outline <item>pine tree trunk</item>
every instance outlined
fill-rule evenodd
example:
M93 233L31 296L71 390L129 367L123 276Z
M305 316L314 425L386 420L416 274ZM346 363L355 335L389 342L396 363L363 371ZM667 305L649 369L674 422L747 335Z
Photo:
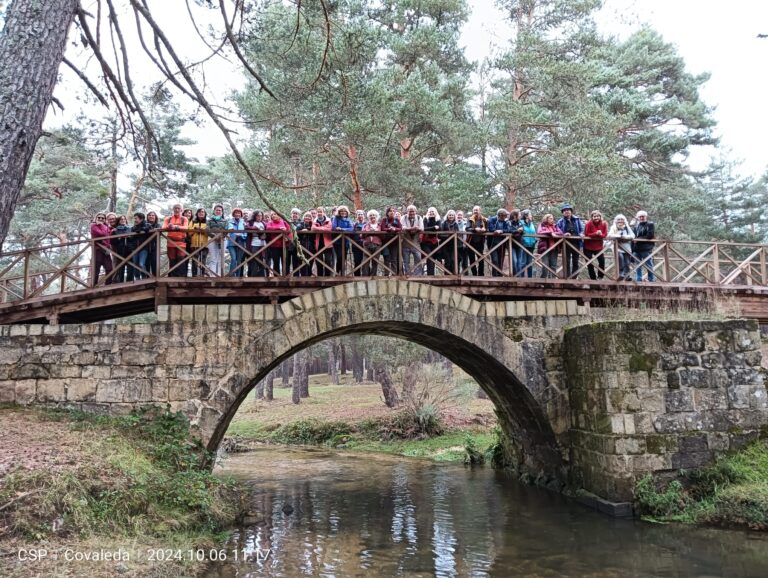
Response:
M340 372L341 376L345 376L347 371L347 360L346 349L344 343L340 342L339 346L340 354Z
M274 370L269 372L265 379L265 399L268 401L272 401L274 398L273 392L274 386L274 382L275 372Z
M337 364L337 351L338 343L335 339L330 343L329 350L329 358L328 362L329 366L329 372L332 384L339 385L339 376Z
M309 376L310 358L308 353L306 350L302 352L303 356L302 362L300 366L300 379L299 383L300 387L300 396L303 398L307 398L310 396L309 391Z
M352 362L352 368L353 378L356 384L362 383L364 376L364 360L360 350L360 343L359 339L354 339L351 346Z
M299 404L301 395L300 371L295 367L292 383L292 402L295 404ZM299 356L299 354L294 356L295 361Z
M396 389L392 381L391 376L387 368L383 366L378 366L375 371L376 379L381 385L385 403L390 408L395 408L399 403L399 401Z
M69 28L79 4L79 0L14 0L6 10L4 27L0 36L0 246L5 239L25 180L37 141L41 135L43 122L51 101L65 47Z
M256 385L255 392L255 400L263 400L264 398L264 391L265 389L264 384L264 380L262 380Z

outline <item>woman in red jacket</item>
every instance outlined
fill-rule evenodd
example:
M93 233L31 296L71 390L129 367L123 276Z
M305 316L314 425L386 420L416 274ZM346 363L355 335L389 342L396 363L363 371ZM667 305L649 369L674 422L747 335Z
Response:
M605 267L604 242L607 237L608 231L608 222L604 220L600 211L594 210L591 214L591 218L587 223L585 229L585 239L583 244L585 256L588 262L587 268L590 279L595 280L604 278ZM592 259L596 256L598 268L596 273Z
M109 238L110 234L110 227L107 225L105 213L99 211L90 227L91 238L94 239L93 246L93 252L92 287L97 285L100 269L103 268L107 277L113 271L113 265L110 253L111 243ZM105 283L110 285L113 281L113 277L109 277Z
M286 264L283 259L284 255L284 245L287 252L290 241L292 240L291 227L277 212L273 211L269 220L265 226L267 245L267 257L271 264L273 271L278 275L287 274Z

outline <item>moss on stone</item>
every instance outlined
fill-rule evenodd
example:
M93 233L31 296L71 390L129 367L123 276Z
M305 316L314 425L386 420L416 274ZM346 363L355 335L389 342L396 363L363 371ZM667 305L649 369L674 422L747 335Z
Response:
M643 371L647 372L650 377L654 369L656 369L659 359L659 355L654 353L644 353L635 353L630 356L629 363L629 370L633 373L638 373Z
M647 454L663 454L676 449L676 443L673 436L657 435L649 435L645 437Z

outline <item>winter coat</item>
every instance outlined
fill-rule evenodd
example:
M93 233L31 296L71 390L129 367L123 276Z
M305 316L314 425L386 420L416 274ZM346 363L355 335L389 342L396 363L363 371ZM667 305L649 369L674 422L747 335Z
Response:
M641 241L641 239L646 239L650 240L655 238L655 225L651 222L648 221L644 222L639 222L632 228L635 235L635 239L633 242L633 247L635 252L650 252L654 250L655 243Z
M104 237L109 237L110 233L110 227L104 223L92 223L90 227L90 233L92 239L96 239ZM99 239L95 244L102 247L107 248L111 248L111 242L109 238Z
M633 230L628 226L625 225L624 229L619 229L614 225L612 225L608 234L609 239L615 240L618 245L618 250L626 254L631 254L632 250L632 246L631 242L635 237Z
M607 237L608 231L608 223L603 219L597 226L591 218L586 224L585 229L584 236L589 237L583 243L585 250L597 252L602 251L604 246L604 242Z
M267 237L267 242L270 248L282 249L285 244L286 248L291 243L292 237L290 225L285 221L281 219L278 222L271 219L265 224L265 229ZM288 233L287 237L281 233Z
M521 221L521 224L523 228L523 233L524 235L521 240L523 246L530 250L534 249L536 245L538 240L535 236L537 233L537 227L533 221L529 222Z
M315 235L315 251L328 246L332 245L332 225L331 220L326 217L321 223L316 218L312 225L312 231L322 231L322 235L319 234Z
M571 236L576 236L580 237L584 235L584 225L579 217L572 216L570 220L562 217L557 221L556 226L564 237L569 231L569 221L571 225L570 230ZM581 239L567 241L573 246L577 246L580 250L583 244Z
M538 240L538 252L543 253L553 247L556 242L556 238L562 237L562 233L555 223L551 225L540 224L537 230L537 235L544 237Z

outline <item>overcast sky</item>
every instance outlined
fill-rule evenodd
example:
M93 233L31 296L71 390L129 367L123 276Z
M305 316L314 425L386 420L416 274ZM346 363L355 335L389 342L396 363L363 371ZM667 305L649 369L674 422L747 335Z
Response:
M726 2L715 0L605 0L603 9L598 18L599 27L606 33L624 38L643 23L648 23L668 41L676 45L691 73L709 72L712 76L701 91L704 101L715 109L715 117L718 123L717 132L723 146L732 151L732 158L743 161L742 172L746 175L760 176L768 167L765 142L768 135L768 72L765 67L768 56L768 39L757 39L758 32L768 34L768 0L733 0ZM481 59L491 50L491 45L503 46L506 37L501 14L490 0L468 0L474 12L462 36L470 59ZM690 161L698 168L706 165L705 154L693 154Z
M718 122L717 133L724 147L732 151L730 157L743 162L741 172L745 175L760 176L768 167L768 157L765 153L764 141L768 132L768 74L765 63L768 56L768 39L757 39L757 33L768 33L768 0L735 0L725 3L720 0L605 0L603 10L598 16L599 27L606 33L624 38L646 21L667 40L676 45L692 73L711 72L711 78L701 90L705 102L715 108L715 116ZM504 27L503 16L494 6L493 0L468 0L472 10L472 15L461 37L469 59L478 61L503 46L510 32ZM177 46L184 45L192 52L202 47L187 23L186 14L179 15L180 0L151 3L161 23L169 32ZM223 105L232 88L242 84L243 74L220 60L206 70L208 85L216 87L214 100ZM226 152L224 141L215 129L193 129L189 135L199 143L189 151L201 159ZM70 119L78 105L73 102L66 115L49 118L49 124L55 125ZM693 154L690 162L697 169L706 166L706 154ZM56 93L63 100L72 99L74 91L62 86Z

